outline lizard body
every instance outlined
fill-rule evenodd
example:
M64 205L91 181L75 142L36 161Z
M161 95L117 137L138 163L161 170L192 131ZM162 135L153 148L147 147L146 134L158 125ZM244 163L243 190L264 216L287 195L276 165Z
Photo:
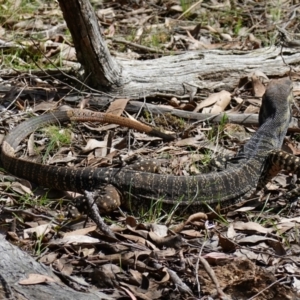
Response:
M79 192L96 190L106 184L112 184L122 193L131 205L144 205L149 206L153 200L158 200L167 205L187 206L195 210L205 208L207 204L211 206L217 204L227 206L236 203L263 185L281 169L285 167L287 160L291 157L287 154L279 155L280 149L287 131L291 117L291 104L293 99L292 90L292 82L286 78L270 82L266 90L259 115L260 126L257 131L238 153L241 157L236 167L219 172L190 176L178 176L157 174L138 171L127 168L96 168L92 167L74 168L44 165L15 157L15 149L24 138L37 129L46 125L75 121L94 121L119 124L152 134L156 134L166 139L173 140L167 135L161 134L146 125L136 122L136 126L128 123L128 119L84 110L60 111L39 116L28 120L15 127L6 137L3 143L1 157L4 166L7 171L17 176L37 183L42 186L64 190ZM292 159L295 165L296 159ZM276 162L276 167L272 166Z

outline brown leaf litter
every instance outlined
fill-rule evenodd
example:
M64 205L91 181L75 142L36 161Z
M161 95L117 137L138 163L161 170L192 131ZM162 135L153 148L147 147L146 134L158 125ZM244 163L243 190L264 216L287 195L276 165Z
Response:
M100 231L86 215L73 218L66 216L67 206L72 203L74 195L42 189L25 180L16 178L0 170L1 207L0 229L9 240L61 274L66 279L72 275L73 284L79 278L86 290L96 288L117 299L196 299L298 299L300 291L299 276L299 206L288 207L283 194L294 184L290 174L282 174L267 186L264 202L253 201L223 216L217 211L218 218L213 220L213 214L198 213L191 216L182 216L156 209L133 216L120 210L105 218L107 233ZM123 59L147 59L169 54L174 55L188 50L211 49L251 50L261 47L268 35L275 34L278 22L285 28L297 27L291 13L294 4L290 1L280 3L281 21L276 20L276 10L272 3L257 1L249 6L248 2L224 1L199 1L184 9L182 3L172 1L124 2L93 3L111 52ZM129 99L123 99L110 103L101 92L80 93L83 85L68 84L70 78L62 76L61 71L31 72L32 62L51 65L62 67L77 66L73 48L56 2L39 2L31 13L21 11L21 0L14 4L19 16L13 17L8 11L10 0L2 5L1 45L5 51L2 63L0 91L1 95L0 138L16 124L33 115L56 109L60 106L96 108L120 115L125 112ZM215 127L208 119L192 126L186 120L165 116L154 117L151 113L127 116L154 125L169 133L180 133L186 130L184 138L167 145L158 139L135 133L116 126L100 126L93 124L69 125L73 135L72 143L50 153L46 163L76 167L87 166L116 166L129 163L137 156L160 162L160 172L166 174L195 174L213 169L208 163L211 155L233 154L256 128L226 124ZM222 88L209 94L196 87L185 85L189 100L175 94L171 101L162 94L153 99L159 106L201 112L207 107L228 113L258 112L267 76L259 69L245 78L237 79L237 88L233 92ZM37 132L21 144L19 151L26 159L41 160L49 139L43 132ZM31 273L28 278L18 283L31 285L51 282L49 278ZM290 152L298 154L300 148L297 136L291 132L285 143ZM19 67L31 69L29 74L18 71ZM295 84L295 97L299 94L299 87ZM17 42L13 41L16 30L19 36ZM65 83L55 79L64 77Z

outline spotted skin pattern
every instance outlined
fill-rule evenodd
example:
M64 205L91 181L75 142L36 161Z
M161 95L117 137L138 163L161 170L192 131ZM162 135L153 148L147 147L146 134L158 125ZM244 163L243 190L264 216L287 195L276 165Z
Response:
M262 103L259 116L260 127L257 131L238 153L238 162L227 170L192 176L181 176L165 175L149 172L145 167L134 169L128 167L114 168L73 168L43 165L15 157L15 150L22 140L37 129L49 124L59 124L72 121L86 121L110 123L115 123L148 133L157 135L167 140L175 139L139 122L131 124L128 119L85 110L74 110L66 112L56 112L47 114L30 119L22 123L11 131L6 137L2 145L1 159L6 170L15 175L37 183L46 187L79 192L90 191L96 191L109 183L121 193L123 202L133 209L143 207L148 208L156 201L161 202L165 208L177 206L186 208L190 211L206 210L208 206L220 205L224 207L234 204L244 199L260 188L283 168L294 172L299 173L298 159L280 150L291 119L291 105L293 100L292 83L288 78L283 79L271 81L266 90ZM97 204L105 209L113 209L113 205L109 204L107 199L103 199Z

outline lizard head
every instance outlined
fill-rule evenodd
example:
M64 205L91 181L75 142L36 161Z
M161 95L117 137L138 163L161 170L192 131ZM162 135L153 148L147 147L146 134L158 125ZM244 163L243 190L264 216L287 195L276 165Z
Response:
M293 100L293 85L291 80L287 78L284 78L276 80L272 80L268 85L262 100L261 108L259 114L259 125L261 126L266 120L270 118L274 119L278 118L284 127L288 126L292 116L291 107Z

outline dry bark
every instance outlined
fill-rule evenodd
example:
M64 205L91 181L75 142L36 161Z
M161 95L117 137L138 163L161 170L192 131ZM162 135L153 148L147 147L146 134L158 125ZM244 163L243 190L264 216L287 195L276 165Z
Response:
M73 39L77 54L78 60L82 65L85 71L85 75L90 85L95 88L104 90L114 96L128 97L137 99L160 93L169 93L179 95L187 94L185 87L190 86L199 89L207 89L211 91L223 88L230 90L237 86L238 81L243 77L258 69L270 76L284 76L291 70L288 65L295 65L300 62L300 52L296 49L284 48L281 54L281 49L274 46L250 51L220 50L190 51L184 54L163 57L153 60L141 61L133 60L129 61L113 58L110 54L100 30L95 14L88 0L58 0Z
M85 299L89 300L104 299L108 299L109 296L98 292L79 292L70 288L61 281L59 277L54 274L51 269L37 262L30 256L15 246L6 241L4 236L0 234L0 257L1 255L0 264L0 299L28 299L32 300L37 299L54 299L58 300L73 299ZM29 284L21 284L19 283L26 279L33 274L44 275L54 282ZM71 280L72 284L83 290L86 288Z

